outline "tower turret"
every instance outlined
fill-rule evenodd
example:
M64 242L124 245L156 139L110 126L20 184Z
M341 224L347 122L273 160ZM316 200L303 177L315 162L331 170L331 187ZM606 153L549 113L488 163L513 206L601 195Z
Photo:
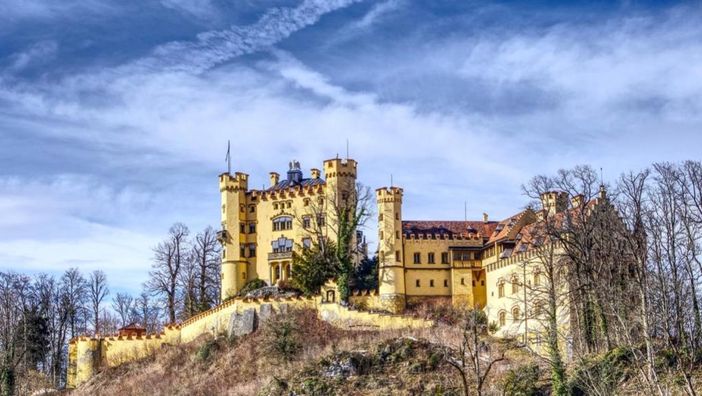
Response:
M376 189L376 194L378 209L379 242L378 246L379 256L379 296L384 309L394 313L399 313L403 311L406 303L405 290L405 282L403 258L402 229L402 201L403 189L396 187Z
M243 286L247 278L247 261L241 255L242 247L245 242L245 236L241 234L240 223L245 220L246 212L246 194L248 187L248 175L238 172L233 176L228 173L221 174L219 178L222 206L222 229L218 233L218 238L222 246L221 296L222 301L235 296Z

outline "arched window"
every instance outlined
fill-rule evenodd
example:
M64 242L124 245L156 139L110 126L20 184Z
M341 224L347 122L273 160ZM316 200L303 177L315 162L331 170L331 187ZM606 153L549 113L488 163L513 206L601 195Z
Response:
M520 315L520 311L519 307L516 307L516 306L512 308L512 312L513 320L515 321L519 320L521 316Z
M506 325L506 312L504 311L500 311L498 315L498 318L499 326L502 327Z
M500 280L498 284L498 297L504 297L505 293L504 292L504 280Z
M290 216L280 216L274 219L273 220L273 230L275 231L290 230L292 229L293 218Z
M534 272L534 286L540 286L541 284L541 271L536 270L538 271Z
M511 282L512 290L512 294L515 294L519 292L519 282L516 276L512 278Z

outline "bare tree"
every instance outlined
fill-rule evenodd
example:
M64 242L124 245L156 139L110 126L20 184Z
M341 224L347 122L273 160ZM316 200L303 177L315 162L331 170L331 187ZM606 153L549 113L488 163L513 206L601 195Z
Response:
M192 251L192 260L196 265L197 279L198 311L204 311L216 305L219 298L221 257L220 254L220 244L217 242L215 230L209 226L196 235L193 242Z
M164 297L169 323L175 323L177 318L178 300L178 289L181 270L187 260L188 248L188 240L189 230L183 223L176 223L169 229L169 233L166 240L158 244L154 250L155 254L151 272L149 272L150 278L146 284L147 289L153 294Z
M523 293L517 293L513 298L518 304L523 306L523 315L520 323L523 327L525 344L530 348L532 343L537 349L539 356L548 363L551 373L552 391L554 395L568 395L568 391L564 352L569 347L570 339L569 335L562 332L569 313L571 294L568 279L568 261L559 247L558 242L547 234L547 230L556 219L544 212L544 221L531 225L529 230L522 237L522 246L529 246L530 257L520 263L520 284L523 288Z
M148 332L152 333L159 330L159 307L153 304L147 291L143 291L134 302L136 312L139 322Z
M492 347L485 339L487 331L487 320L485 315L482 311L475 309L464 311L461 315L460 321L462 333L462 339L459 345L457 353L447 348L444 354L444 360L459 373L463 387L464 395L468 396L472 394L482 396L485 382L494 364L505 359L505 351L499 351Z
M109 293L106 274L100 270L95 270L90 274L89 283L89 296L94 326L94 333L97 334L101 333L100 322L101 307L102 303Z
M120 319L119 326L123 327L133 322L135 315L135 303L134 299L131 295L124 293L117 293L113 299L112 306L114 311L116 312Z
M65 294L67 310L68 310L70 337L74 337L85 331L86 312L85 311L86 302L88 295L88 285L86 280L77 268L70 268L65 272L61 278L61 288Z

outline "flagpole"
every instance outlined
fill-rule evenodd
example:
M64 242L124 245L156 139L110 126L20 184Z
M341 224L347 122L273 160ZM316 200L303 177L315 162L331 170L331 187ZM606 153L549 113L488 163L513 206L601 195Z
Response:
M228 144L226 158L227 163L228 167L228 174L231 174L231 163L230 144L230 140L228 140Z

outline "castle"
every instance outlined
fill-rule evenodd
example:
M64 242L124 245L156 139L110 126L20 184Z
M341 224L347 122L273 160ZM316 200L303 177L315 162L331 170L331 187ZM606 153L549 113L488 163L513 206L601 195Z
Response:
M357 165L354 160L337 158L324 161L323 172L316 168L311 169L311 178L304 178L299 162L291 161L286 177L282 180L277 172L270 172L270 186L259 190L248 188L248 174L237 172L233 176L226 172L219 176L219 187L221 194L221 231L217 234L222 246L221 298L223 302L236 295L246 283L255 279L260 279L271 285L281 281L288 281L291 276L293 251L296 247L310 247L314 238L321 234L333 240L336 229L327 222L334 217L333 208L329 201L342 199L356 188Z
M249 298L237 296L247 282L258 279L271 285L291 279L294 251L311 246L315 237L335 238L333 207L355 190L358 166L355 160L337 158L324 161L322 169L311 169L309 178L305 178L298 162L291 162L285 179L275 172L270 172L270 185L259 190L249 188L247 174L239 172L219 174L219 188L221 195L221 229L217 236L222 245L221 304L182 323L167 326L162 333L149 335L131 332L110 336L77 337L70 341L67 386L72 388L89 379L102 367L111 367L150 355L164 344L177 344L189 342L205 334L216 336L231 333L235 322L242 316L263 320L274 311L283 312L289 307L305 307L317 310L321 319L341 327L388 329L431 327L433 322L401 315L409 305L444 300L461 307L482 309L486 314L493 336L517 338L537 352L543 352L546 328L539 318L543 316L543 301L530 292L545 282L542 275L544 245L544 227L545 219L562 217L569 208L591 207L606 199L606 192L602 189L598 198L586 203L582 196L568 197L565 193L553 191L542 194L540 209L527 208L501 221L491 221L486 213L479 221L426 221L404 220L402 215L403 189L395 186L378 188L375 192L377 206L379 279L379 290L353 290L349 298L351 306L365 306L369 311L352 310L336 303L334 283L323 286L321 295L310 298ZM557 309L556 319L563 338L559 342L567 351L569 332L569 309L566 303ZM362 235L356 234L351 243L359 245L363 240Z
M378 233L379 288L376 295L352 296L351 302L359 302L370 309L400 314L410 304L447 299L457 306L483 309L496 328L496 336L516 337L537 347L543 335L537 319L528 330L526 318L540 310L540 301L530 301L525 290L541 283L538 248L541 244L543 219L561 214L569 207L574 208L584 203L582 197L568 197L565 193L553 191L542 194L540 208L527 208L503 220L493 221L485 213L480 221L405 220L402 215L403 189L395 186L376 189ZM337 159L324 160L322 171L312 167L310 178L304 178L298 162L291 162L286 178L281 180L278 173L270 172L270 187L259 190L248 190L248 174L241 173L220 175L220 190L222 194L222 230L219 235L223 245L222 266L222 300L237 294L246 282L258 278L271 285L290 278L293 249L311 246L315 225L326 227L325 218L330 213L310 210L316 202L323 202L325 198L342 196L355 187L358 163L352 159ZM558 318L565 328L568 324L568 311L562 308Z

